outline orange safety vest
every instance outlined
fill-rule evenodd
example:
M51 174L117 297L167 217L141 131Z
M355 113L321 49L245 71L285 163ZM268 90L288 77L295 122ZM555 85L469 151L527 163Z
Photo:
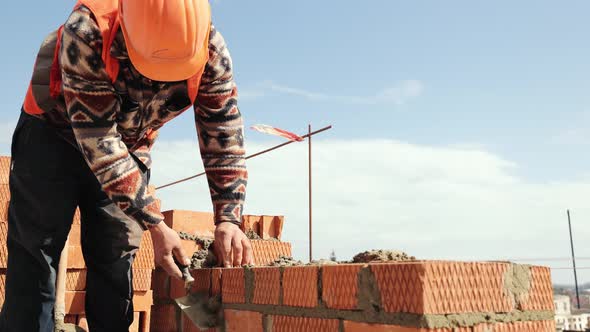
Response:
M55 106L62 89L61 69L58 58L61 42L63 29L63 25L49 35L42 44L36 60L32 78L24 101L23 108L25 112L33 115L48 112ZM103 47L101 56L106 68L107 73L114 84L119 74L119 61L111 56L110 51L113 41L120 26L119 9L119 0L79 0L73 9L75 10L84 5L91 11L95 18L102 35ZM187 80L189 98L193 104L197 95L205 64L195 75ZM204 58L201 63L206 64L209 51L202 52Z

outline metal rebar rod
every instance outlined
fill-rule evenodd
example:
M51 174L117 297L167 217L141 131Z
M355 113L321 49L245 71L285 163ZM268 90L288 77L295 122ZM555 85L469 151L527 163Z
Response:
M272 151L293 143L297 141L288 141L265 150L256 153L246 157L245 159L247 160L255 157ZM192 176L175 181L155 188L157 190L162 189L168 187L199 177L206 174L206 172L202 172ZM305 138L310 137L332 128L331 125L315 131L302 136L300 137Z
M312 143L311 128L311 124L309 124L308 129L308 167L309 203L309 261L312 262L313 258L313 253L312 248L313 244L312 239L313 241L312 234Z
M569 208L567 211L568 221L570 240L571 247L572 257L574 276L576 294L577 308L580 309L580 303L579 292L577 276L576 262L575 257L573 240L571 222L570 213Z

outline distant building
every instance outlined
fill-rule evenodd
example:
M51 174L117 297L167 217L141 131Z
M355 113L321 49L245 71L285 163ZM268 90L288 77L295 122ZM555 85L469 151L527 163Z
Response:
M590 328L590 311L586 310L577 311L579 310L572 311L571 302L571 298L566 295L554 295L555 314L555 318L557 331L585 331Z

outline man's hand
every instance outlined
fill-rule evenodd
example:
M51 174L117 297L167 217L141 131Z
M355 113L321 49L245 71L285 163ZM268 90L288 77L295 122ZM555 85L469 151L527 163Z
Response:
M229 222L225 222L217 225L215 232L215 246L216 254L223 267L239 267L245 265L249 265L253 264L253 259L252 248L249 240L238 226Z
M164 222L160 222L160 223L149 228L152 237L155 259L156 264L160 266L171 276L182 279L182 274L178 266L174 261L174 257L179 262L185 265L190 265L190 259L185 254L181 246L180 238L177 232L167 226Z

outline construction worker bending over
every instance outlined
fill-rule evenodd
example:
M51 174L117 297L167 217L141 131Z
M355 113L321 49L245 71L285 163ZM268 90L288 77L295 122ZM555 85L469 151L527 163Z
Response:
M62 27L46 39L38 54L31 83L13 136L10 181L11 200L8 219L8 259L5 300L0 317L0 332L53 332L56 270L77 205L81 213L82 248L87 267L86 314L91 331L127 331L133 319L131 266L144 230L149 230L152 236L156 262L171 275L180 278L182 274L172 258L187 264L191 261L182 250L178 234L164 224L159 202L148 189L150 169L150 152L159 128L193 105L201 155L206 171L214 209L216 247L226 267L252 263L251 244L239 228L247 182L242 119L237 106L237 92L232 73L232 62L223 38L211 24L210 6L206 0L80 0Z

